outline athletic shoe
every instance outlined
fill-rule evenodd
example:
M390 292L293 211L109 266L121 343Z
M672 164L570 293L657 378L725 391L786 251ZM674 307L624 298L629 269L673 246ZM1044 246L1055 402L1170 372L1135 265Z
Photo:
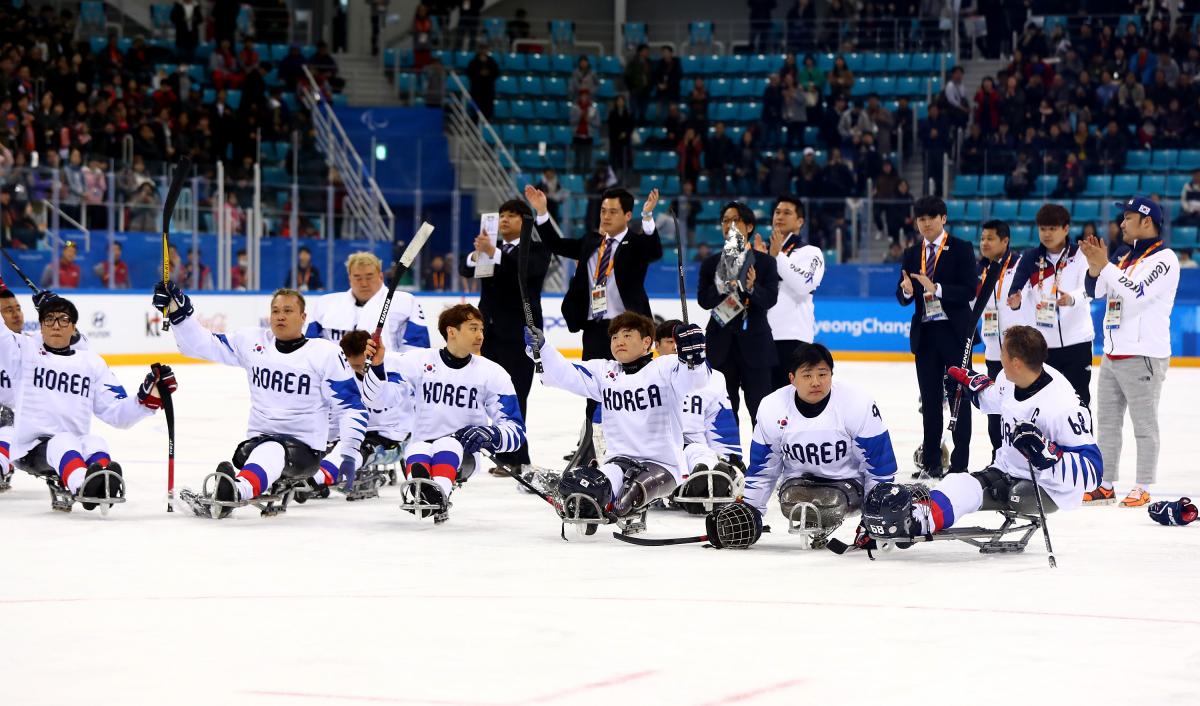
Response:
M1115 492L1113 488L1105 488L1099 485L1097 488L1084 494L1082 502L1086 505L1109 505L1116 503Z
M1121 503L1121 507L1140 507L1150 503L1151 498L1148 492L1136 485Z

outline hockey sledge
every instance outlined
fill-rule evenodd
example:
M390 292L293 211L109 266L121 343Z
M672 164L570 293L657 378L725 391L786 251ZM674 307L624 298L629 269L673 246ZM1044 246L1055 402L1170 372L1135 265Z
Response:
M94 504L102 516L107 516L113 505L125 503L125 483L121 474L106 468L93 471L86 476L84 486L97 475L105 478L104 486L105 492L103 496L74 495L64 486L57 472L48 468L44 471L25 468L26 472L45 481L50 493L52 510L67 513L71 512L75 503ZM119 494L113 495L109 487L110 479L115 479L120 489Z
M928 535L916 535L899 538L867 533L875 541L880 551L887 552L895 548L907 548L914 543L947 540L961 541L977 548L981 554L1013 554L1023 552L1035 532L1041 528L1042 522L1038 516L1022 514L1008 511L999 511L1005 520L999 527L992 529L981 527L953 527Z
M409 478L399 484L402 498L400 509L410 512L421 518L432 517L435 524L442 524L448 520L448 511L452 505L447 498L441 503L431 503L424 499L423 490L427 486L436 491L439 495L443 495L441 488L430 478ZM456 488L460 487L461 483L457 483L452 487Z
M816 505L810 502L800 501L793 506L788 516L788 530L789 534L800 536L804 549L819 549L824 548L830 543L830 536L843 523L839 521L836 525L828 527L822 525L820 510Z
M260 510L261 517L273 517L285 513L296 493L306 487L306 478L281 478L264 494L248 500L220 500L216 498L217 485L222 479L233 480L230 476L217 472L206 475L199 493L187 488L180 490L177 497L195 516L204 518L221 519L230 515L233 510L248 506L253 506Z

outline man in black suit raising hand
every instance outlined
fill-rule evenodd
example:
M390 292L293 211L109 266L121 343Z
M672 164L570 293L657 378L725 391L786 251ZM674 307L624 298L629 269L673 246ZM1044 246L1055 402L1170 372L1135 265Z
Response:
M663 247L653 219L653 213L660 197L657 188L650 192L641 210L640 224L632 224L634 201L632 193L620 188L609 189L602 195L599 229L578 238L565 238L549 215L546 194L531 186L526 186L525 195L537 214L535 222L538 235L552 254L578 261L562 304L562 314L570 332L582 332L582 356L584 360L612 357L608 329L611 320L627 310L652 317L645 282L648 266L663 257ZM597 403L587 400L588 418L592 418Z
M922 403L923 435L920 464L922 473L932 477L942 477L941 436L943 425L943 379L947 368L960 365L966 339L973 334L974 323L971 316L971 305L978 283L973 246L967 241L952 237L945 231L947 207L940 197L926 196L914 202L914 218L922 239L904 252L900 279L895 293L901 306L915 305L910 336L910 348L916 359L916 368ZM954 446L950 461L950 472L968 471L971 428L969 404L962 404L953 437Z

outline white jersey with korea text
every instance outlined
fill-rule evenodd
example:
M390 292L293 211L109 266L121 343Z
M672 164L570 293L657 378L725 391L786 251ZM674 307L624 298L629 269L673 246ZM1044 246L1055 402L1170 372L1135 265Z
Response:
M706 361L691 370L674 355L661 356L634 373L627 373L621 363L612 360L596 359L574 363L567 361L552 345L544 345L541 350L544 372L543 383L599 402L602 409L606 461L618 456L655 463L669 470L679 483L687 472L683 451L684 443L681 409L687 397L706 386L711 375Z
M250 327L239 330L230 335L211 333L191 317L172 327L179 350L186 355L244 369L249 383L251 402L247 427L248 439L263 435L287 435L323 454L329 434L328 408L338 417L338 438L347 456L355 453L362 441L367 424L367 414L355 376L336 344L325 340L309 339L299 348L286 354L277 350L275 336L270 330Z
M1001 444L992 466L1015 478L1030 479L1029 464L1021 453L1012 446L1013 432L1018 422L1032 422L1056 448L1061 457L1056 465L1039 473L1038 480L1043 491L1051 497L1059 508L1065 510L1080 507L1084 493L1095 488L1103 478L1103 461L1094 439L1091 413L1079 400L1072 385L1057 371L1046 365L1043 370L1051 379L1050 383L1026 399L1018 400L1015 386L1002 371L993 384L979 395L979 408L983 413L1000 415L1002 422Z
M386 356L384 366L374 366L364 375L363 389L367 405L387 407L408 403L413 404L412 437L413 441L430 441L451 435L462 428L475 425L494 426L499 430L501 443L496 452L512 452L520 448L525 440L525 428L514 386L507 371L495 362L474 354L464 367L452 367L442 357L442 349L415 350L396 357Z
M784 244L781 253L775 257L780 280L778 302L768 310L768 320L775 340L797 340L811 343L815 336L815 307L813 294L821 284L825 271L823 252L815 245L803 244L793 234Z
M826 408L814 418L807 418L797 409L795 388L789 385L775 391L761 402L751 444L744 496L745 502L764 512L776 485L784 480L805 475L835 480L854 479L862 483L864 496L879 482L893 481L897 465L890 436L873 398L858 386L834 380Z
M80 436L90 433L92 416L96 416L113 427L126 428L153 414L152 410L138 403L136 394L130 395L102 358L92 351L71 349L65 356L46 351L40 339L3 330L0 334L0 362L8 371L20 370L14 381L16 420L11 436L10 458L14 460L23 456L43 438L62 433Z
M11 367L7 365L0 367L0 406L6 407L15 412L17 404L17 384L21 378L20 360L12 360ZM71 349L79 351L88 350L89 346L85 336L79 333L78 340L71 344ZM43 340L40 331L18 334L30 338L36 345L40 346Z
M697 443L707 447L719 455L742 455L738 424L729 399L725 378L721 372L711 369L709 384L684 396L682 408L682 425L685 444Z
M371 299L359 306L351 291L331 293L315 299L308 314L308 325L304 334L311 338L324 338L337 343L348 331L359 330L374 332L388 290L382 286ZM386 349L401 353L416 349L427 349L430 345L429 333L422 309L416 298L410 293L398 290L394 294L382 334Z

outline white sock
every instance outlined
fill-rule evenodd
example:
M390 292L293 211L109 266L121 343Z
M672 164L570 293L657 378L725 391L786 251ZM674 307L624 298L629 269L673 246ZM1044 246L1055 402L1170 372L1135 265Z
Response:
M1100 483L1100 487L1106 490L1112 490L1114 486L1111 482L1107 481L1103 481Z
M450 479L442 476L437 476L431 479L438 485L438 487L442 490L444 497L448 498L451 493L452 485Z

